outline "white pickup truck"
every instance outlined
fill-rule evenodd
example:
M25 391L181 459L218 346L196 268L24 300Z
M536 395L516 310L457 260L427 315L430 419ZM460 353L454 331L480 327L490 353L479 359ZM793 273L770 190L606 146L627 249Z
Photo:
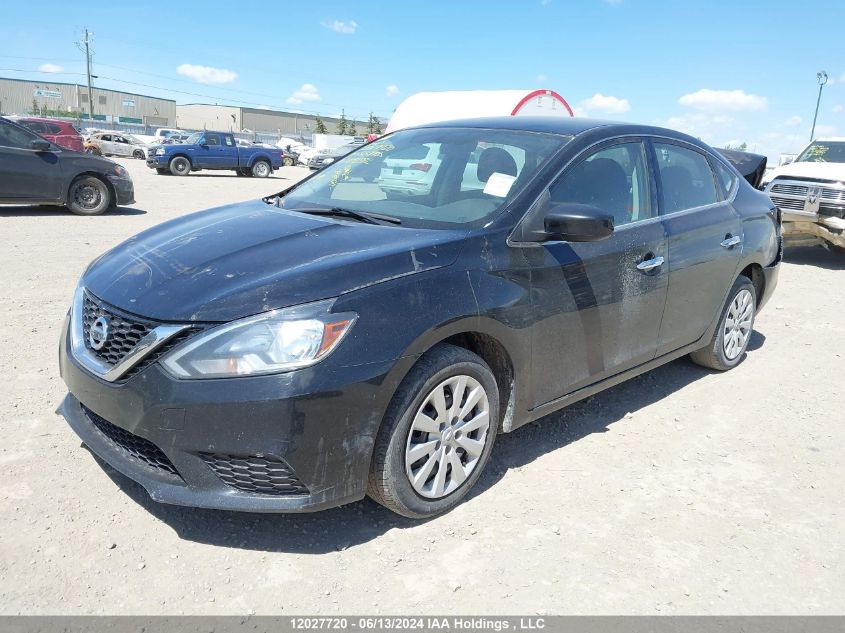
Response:
M778 167L765 175L761 186L782 212L784 242L789 245L825 245L845 252L845 136L816 139L799 154L795 161Z

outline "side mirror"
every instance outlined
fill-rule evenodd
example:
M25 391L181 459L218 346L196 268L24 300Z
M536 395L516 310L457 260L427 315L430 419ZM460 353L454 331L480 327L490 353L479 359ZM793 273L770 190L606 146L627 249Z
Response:
M36 151L47 151L51 149L51 144L49 141L42 139L36 139L31 142L31 148Z
M553 207L544 219L544 225L546 240L563 240L573 242L590 242L603 240L611 236L614 230L614 216L610 213L590 205L572 203Z

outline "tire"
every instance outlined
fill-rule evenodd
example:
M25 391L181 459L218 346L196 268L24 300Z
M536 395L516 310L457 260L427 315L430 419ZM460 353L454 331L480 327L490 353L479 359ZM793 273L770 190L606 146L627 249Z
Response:
M267 161L259 160L252 166L251 172L252 176L260 178L264 178L270 176L272 170L270 165Z
M288 167L290 167L294 165L294 160L293 158L289 156L285 156L282 161L283 166Z
M92 176L83 176L76 179L71 185L69 190L67 206L72 213L79 215L93 216L103 214L112 204L112 197L108 186L99 178Z
M191 168L191 163L186 157L178 156L172 159L169 164L169 170L173 175L182 176L186 176L190 174Z
M165 168L156 168L156 170L157 174L162 175L170 175L171 173L169 169Z
M741 275L734 283L722 311L716 331L707 346L691 353L690 357L693 362L702 366L720 371L726 371L738 365L744 357L747 346L753 332L754 321L756 314L756 291L750 279ZM734 318L738 315L742 317L738 324Z
M447 511L459 504L479 478L491 454L499 422L499 395L496 381L489 367L479 356L465 349L442 343L424 354L402 382L388 408L376 439L368 483L368 495L375 501L402 516L419 519L432 517ZM482 390L479 399L461 419L460 411L452 409L451 395L462 393L459 402L470 405L469 398L477 395L478 387ZM460 476L455 476L456 459L463 469ZM472 429L462 433L461 429L470 425ZM435 406L440 396L443 400L441 405Z
M133 158L137 159L141 159L144 160L145 158L144 152L141 150L135 150L133 153Z

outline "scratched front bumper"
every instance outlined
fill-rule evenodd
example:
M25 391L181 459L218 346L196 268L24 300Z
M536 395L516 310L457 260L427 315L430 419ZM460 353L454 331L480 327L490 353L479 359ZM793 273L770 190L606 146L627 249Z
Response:
M60 348L60 371L69 391L59 411L87 446L112 467L141 484L155 501L180 505L252 512L295 512L316 511L358 500L364 496L374 439L389 398L384 387L384 377L393 363L371 364L316 372L319 366L285 374L221 380L175 380L156 363L122 383L106 383L76 364L64 334ZM240 490L221 479L202 454L214 454L284 460L307 491L294 495L257 493ZM95 425L90 413L158 448L174 467L176 475L139 459Z

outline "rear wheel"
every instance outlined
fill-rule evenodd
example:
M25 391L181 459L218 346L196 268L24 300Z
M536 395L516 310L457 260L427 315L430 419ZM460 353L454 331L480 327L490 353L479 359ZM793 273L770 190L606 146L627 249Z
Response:
M144 151L140 150L134 150L133 153L133 158L138 159L145 159Z
M756 310L756 292L751 280L744 276L740 276L733 285L716 330L707 346L690 354L690 358L697 364L724 372L740 363L746 351L752 332Z
M375 445L368 486L369 496L392 511L410 518L427 518L450 510L463 499L481 475L492 451L499 419L499 395L496 381L489 367L479 356L465 349L445 344L435 347L424 355L399 387L382 423Z
M109 189L103 181L93 176L83 176L74 181L70 187L67 205L72 212L78 215L98 215L103 213L111 206L112 200Z
M293 166L294 164L294 160L293 158L289 156L285 156L282 161L283 166L288 167Z
M191 165L188 159L180 156L172 159L169 164L169 168L171 173L178 176L187 176L191 170Z
M269 163L263 160L259 160L253 165L251 173L254 177L264 178L269 176L271 172L271 167Z

